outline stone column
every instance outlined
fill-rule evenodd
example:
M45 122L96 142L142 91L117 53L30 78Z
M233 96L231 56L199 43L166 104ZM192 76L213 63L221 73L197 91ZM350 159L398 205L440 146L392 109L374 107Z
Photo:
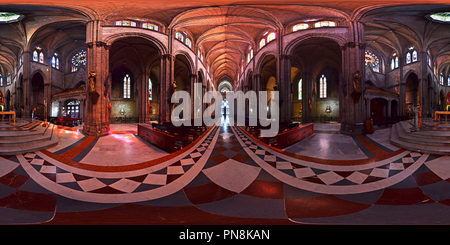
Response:
M110 112L108 108L108 95L111 91L111 77L109 71L109 46L101 40L97 34L102 32L102 21L95 20L87 23L87 40L86 44L87 48L86 81L87 81L86 92L86 117L83 132L92 136L99 136L108 134L110 127Z
M259 103L259 93L261 85L261 75L256 73L254 74L253 75L253 83L252 87L256 94L256 99L257 100L249 102L254 106L251 106L256 108L256 110L254 111L250 111L249 116L251 118L258 118L258 114L259 106L258 101ZM255 105L256 103L256 107Z
M313 112L312 110L309 110L309 101L311 101L311 105L312 107L314 98L313 93L313 85L312 73L308 71L304 70L306 71L302 71L302 119L302 123L305 123L312 122L312 118Z
M292 111L291 106L292 108L291 95L292 97L291 75L291 71L292 55L280 55L279 62L280 62L279 77L279 81L277 81L278 85L279 92L280 108L280 123L287 123L291 121Z
M161 58L161 80L160 85L158 89L158 92L160 96L160 108L159 121L170 121L171 107L171 97L173 92L174 70L174 61L175 57L170 54L164 54Z
M364 87L365 67L364 56L365 52L364 25L360 22L353 21L349 23L349 27L350 40L341 48L342 52L342 84L340 84L344 97L343 102L340 107L342 117L341 120L341 133L349 135L361 135L364 131L364 119L365 112L363 88Z
M29 51L24 51L23 54L23 84L22 82L23 88L23 93L24 99L23 97L24 105L23 103L24 109L22 116L24 118L31 118L31 112L32 108L31 95L32 91L31 90L30 66L31 58L31 52Z
M198 75L196 74L190 74L189 77L189 86L186 91L189 93L191 100L191 119L194 119L196 114L197 114L194 110L194 101L196 96L199 96L194 92L196 92L194 88L195 84L198 80Z
M149 95L148 94L149 86L148 81L149 75L149 71L143 70L145 71L141 71L141 81L139 85L139 90L138 92L139 96L138 100L139 116L139 122L142 123L148 123L149 121L148 100Z

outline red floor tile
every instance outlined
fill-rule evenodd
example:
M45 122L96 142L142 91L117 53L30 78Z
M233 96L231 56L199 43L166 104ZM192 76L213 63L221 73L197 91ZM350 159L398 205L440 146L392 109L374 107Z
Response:
M370 207L370 204L366 204L354 202L346 200L330 195L325 195L323 196L310 198L300 199L291 199L285 200L285 205L287 217L292 218L306 218L329 217L343 215L345 215L361 211Z
M376 204L381 205L411 205L418 204L431 203L435 201L430 198L418 187L413 187L411 188L388 188L384 189L383 193L376 203Z
M3 207L13 209L31 211L50 212L54 212L56 208L56 200L57 194L51 194L35 193L26 191L18 190L18 191L4 198L0 199L0 207Z
M228 198L237 194L237 193L230 191L219 186L214 183L211 183L193 187L188 187L183 189L189 201L195 205L213 202L222 200Z
M439 182L440 181L442 181L442 179L434 173L430 171L422 173L416 173L412 175L414 179L419 186L422 186Z
M256 180L251 184L243 191L241 193L246 195L263 198L274 199L282 199L284 198L284 194L283 183L281 182L274 182L258 180Z

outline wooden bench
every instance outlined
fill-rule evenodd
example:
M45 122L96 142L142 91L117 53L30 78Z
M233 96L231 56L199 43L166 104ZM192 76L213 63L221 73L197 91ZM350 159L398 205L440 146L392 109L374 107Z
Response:
M65 126L69 126L71 127L81 125L81 121L80 119L70 118L59 118L56 122L55 124Z
M175 145L176 140L174 136L159 130L154 129L140 124L138 124L138 135L143 139L148 142L169 153L175 152L177 149Z
M277 143L274 146L281 149L285 148L299 141L300 141L313 134L314 128L314 127L313 123L312 123L304 125L304 126L300 126L283 132L278 134L276 138Z

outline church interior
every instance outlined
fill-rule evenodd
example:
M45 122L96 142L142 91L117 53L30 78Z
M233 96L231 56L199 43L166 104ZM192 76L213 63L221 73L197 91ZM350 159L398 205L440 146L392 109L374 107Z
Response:
M450 5L445 2L359 1L233 1L145 1L82 1L1 0L0 9L0 224L253 224L286 225L309 224L450 224ZM254 92L267 96L228 101L227 94ZM279 125L276 137L261 137L268 121ZM210 125L201 120L214 108L220 108L211 113L217 123ZM206 95L214 90L221 99L206 100Z

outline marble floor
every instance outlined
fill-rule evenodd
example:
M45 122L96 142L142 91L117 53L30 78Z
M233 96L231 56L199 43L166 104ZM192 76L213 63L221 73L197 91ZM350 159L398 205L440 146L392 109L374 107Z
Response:
M353 137L337 134L325 125L320 125L314 136L283 150L273 148L262 143L238 127L229 125L225 119L223 125L210 128L196 141L176 153L168 154L142 141L133 132L135 125L112 125L113 133L102 137L93 137L85 135L75 128L60 127L55 132L60 136L60 143L50 149L16 155L0 156L0 224L199 224L208 225L261 224L284 225L307 224L450 224L450 157L408 151L389 144L390 128L377 129L374 134Z

